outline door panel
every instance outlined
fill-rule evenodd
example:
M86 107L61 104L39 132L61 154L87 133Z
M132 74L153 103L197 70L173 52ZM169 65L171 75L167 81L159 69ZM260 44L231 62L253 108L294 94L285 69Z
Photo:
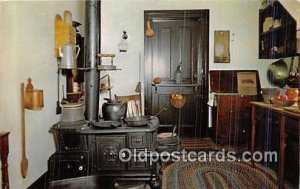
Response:
M158 22L154 23L154 31L157 31L157 34L152 37L153 42L153 59L155 60L152 67L153 71L153 77L159 76L161 78L166 82L174 82L174 74L179 63L182 62L182 77L185 82L191 83L191 77L192 69L191 71L192 66L195 62L192 61L191 45L192 35L192 26L197 23L192 22L184 23L181 21L170 21L166 22Z
M172 76L172 72L170 64L171 60L171 50L170 46L171 42L171 29L166 27L165 28L161 28L159 34L157 42L158 46L157 44L158 49L157 52L159 53L157 57L157 61L152 65L157 69L153 69L153 75L161 76L167 78L173 77Z
M192 72L191 68L194 63L193 61L192 63L192 56L191 52L192 48L191 44L192 32L192 28L195 23L191 23L191 25L190 27L184 26L186 27L179 27L180 33L179 43L180 47L179 48L180 52L179 53L179 62L181 59L182 63L182 72L182 78L190 83L191 83L191 80ZM175 61L174 64L176 65ZM173 70L174 72L176 71L174 70Z

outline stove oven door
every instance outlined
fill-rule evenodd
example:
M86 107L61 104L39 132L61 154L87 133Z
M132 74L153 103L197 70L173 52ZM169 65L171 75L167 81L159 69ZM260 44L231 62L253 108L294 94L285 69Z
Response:
M114 136L110 135L108 136L96 136L96 168L99 170L125 170L126 168L126 163L120 161L119 156L119 151L123 148L125 147L125 135L118 136Z
M74 151L72 152L66 152L56 153L51 156L48 161L48 173L49 173L48 177L49 181L64 179L78 177L86 176L89 175L88 167L88 163L89 155L88 151Z

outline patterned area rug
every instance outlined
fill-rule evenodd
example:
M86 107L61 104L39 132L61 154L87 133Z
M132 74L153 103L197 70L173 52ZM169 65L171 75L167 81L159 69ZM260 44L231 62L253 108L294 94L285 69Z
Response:
M177 162L172 164L168 166L163 170L162 183L162 189L230 189L267 188L273 189L277 189L277 177L274 171L265 168L258 164L252 165L251 163L241 162L217 162L213 161L211 162ZM290 188L286 183L284 188Z

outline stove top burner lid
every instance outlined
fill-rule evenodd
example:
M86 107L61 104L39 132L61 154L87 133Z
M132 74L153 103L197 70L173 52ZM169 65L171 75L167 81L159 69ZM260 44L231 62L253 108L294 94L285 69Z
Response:
M92 123L93 126L100 129L114 129L122 125L121 122L117 121L109 121L99 120L101 121Z

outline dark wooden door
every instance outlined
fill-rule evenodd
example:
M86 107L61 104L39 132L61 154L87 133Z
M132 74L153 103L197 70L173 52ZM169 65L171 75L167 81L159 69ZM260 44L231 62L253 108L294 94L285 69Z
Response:
M208 10L196 10L194 11L149 11L145 12L145 23L151 19L154 32L154 36L150 37L145 37L145 106L146 114L150 114L154 115L162 109L167 107L167 110L159 114L160 124L161 128L167 128L176 125L180 125L180 130L182 135L194 136L195 134L199 136L203 131L199 126L207 127L207 110L208 82L207 78L208 66ZM170 95L176 93L185 95L187 99L185 104L181 109L177 109L172 106L169 101ZM182 70L182 84L176 84L174 76L177 66L181 63ZM162 83L154 85L152 82L154 77L161 77Z

